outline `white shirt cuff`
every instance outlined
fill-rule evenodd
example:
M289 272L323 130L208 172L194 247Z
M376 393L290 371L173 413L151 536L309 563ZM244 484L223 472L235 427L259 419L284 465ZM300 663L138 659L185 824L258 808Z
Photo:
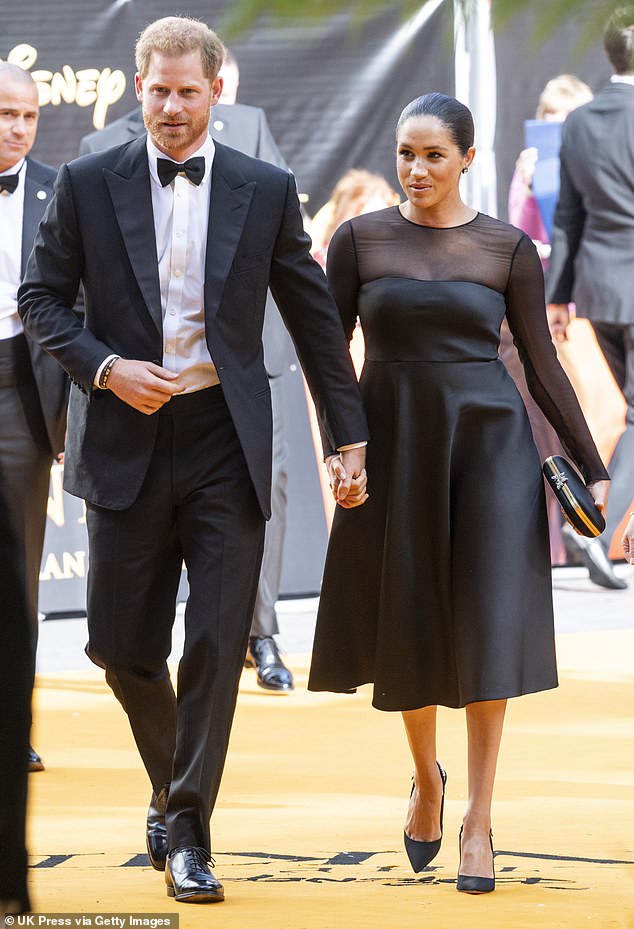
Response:
M367 446L367 441L364 441L340 447L337 448L337 452L340 452L360 448Z
M119 357L116 353L112 353L105 358L98 368L94 376L93 381L93 387L97 390L99 387L99 383L102 372L105 367L111 359Z

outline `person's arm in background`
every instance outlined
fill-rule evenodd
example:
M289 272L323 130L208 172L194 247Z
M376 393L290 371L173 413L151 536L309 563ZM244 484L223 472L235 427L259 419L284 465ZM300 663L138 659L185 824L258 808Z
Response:
M622 540L622 544L625 556L630 565L634 565L634 512L630 512L629 520L626 526Z

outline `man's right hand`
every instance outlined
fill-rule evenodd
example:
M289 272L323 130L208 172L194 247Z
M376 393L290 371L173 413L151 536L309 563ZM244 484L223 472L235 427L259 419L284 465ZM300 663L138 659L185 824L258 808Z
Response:
M177 374L151 362L119 358L114 363L109 375L107 386L118 398L140 412L150 416L170 400L173 395L182 391Z

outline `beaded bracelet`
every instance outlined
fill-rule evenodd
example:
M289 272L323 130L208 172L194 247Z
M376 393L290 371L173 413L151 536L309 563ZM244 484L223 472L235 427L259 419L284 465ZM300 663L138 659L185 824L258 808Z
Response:
M109 359L105 365L100 375L98 383L98 387L103 390L107 389L107 386L111 371L115 363L121 356L116 355Z

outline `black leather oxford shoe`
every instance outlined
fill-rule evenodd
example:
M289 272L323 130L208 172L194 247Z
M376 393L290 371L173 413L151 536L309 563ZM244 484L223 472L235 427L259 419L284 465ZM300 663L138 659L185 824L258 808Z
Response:
M146 832L146 842L149 860L153 868L160 871L165 870L168 849L167 840L167 830L165 822L165 814L169 789L169 785L164 785L157 796L153 791L148 810Z
M244 667L254 667L257 671L257 682L260 687L269 691L286 692L293 690L294 683L292 673L284 664L280 656L276 640L271 636L250 636L249 643Z
M34 750L32 746L29 746L28 761L28 768L29 772L36 772L45 770L43 761L40 755Z
M165 873L167 895L179 902L192 903L209 903L222 902L224 898L224 892L222 884L218 881L210 870L209 863L213 865L213 861L205 849L197 847L185 847L176 849L168 855Z

